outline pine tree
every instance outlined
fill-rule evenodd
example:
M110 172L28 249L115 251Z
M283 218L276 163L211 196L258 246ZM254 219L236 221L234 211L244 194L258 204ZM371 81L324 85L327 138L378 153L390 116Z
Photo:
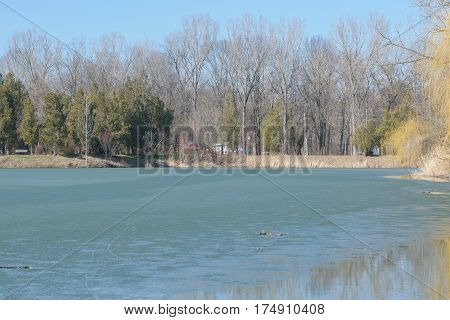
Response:
M102 91L95 90L92 96L93 101L96 106L96 120L94 124L94 135L98 140L104 153L106 159L110 157L114 151L116 143L116 138L114 132L114 125L113 127L115 112L113 112L113 101Z
M25 144L27 144L30 148L30 153L33 154L33 146L37 143L38 139L38 123L35 109L30 99L26 98L24 103L22 119L20 125L20 133L21 137Z
M26 91L21 81L15 78L13 74L9 73L1 79L0 90L0 144L3 145L5 151L7 150L11 150L17 142L17 130L21 114L22 114L23 103L24 99L27 95Z
M232 90L228 89L225 95L223 112L222 119L222 131L224 136L224 140L228 145L230 147L234 150L236 149L238 144L239 130L239 125L236 104L235 98Z
M4 96L0 96L0 145L2 145L5 153L9 150L12 144L15 140L15 129L13 117L13 112L7 101Z
M79 149L84 149L86 152L86 143L89 150L90 143L92 136L95 117L95 104L89 96L89 99L83 91L78 91L72 101L69 108L66 121L67 130L69 137Z
M269 110L263 119L262 124L263 140L266 151L271 152L280 152L282 144L283 133L282 116L281 118L280 108L277 104L273 109Z
M56 155L59 149L63 146L66 139L67 133L65 122L65 113L64 115L66 101L66 97L61 94L50 92L44 97L44 121L41 133L41 139L46 149Z

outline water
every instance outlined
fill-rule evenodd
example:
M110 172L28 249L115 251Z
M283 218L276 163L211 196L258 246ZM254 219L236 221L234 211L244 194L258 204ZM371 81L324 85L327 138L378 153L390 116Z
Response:
M300 170L295 174L273 174L269 176L276 186L257 174L245 174L239 171L230 174L224 170L180 175L175 172L163 175L145 174L138 175L136 169L14 169L0 171L0 266L32 266L31 270L0 269L0 298L7 299L311 299L319 298L353 299L442 299L450 294L450 206L449 184L385 178L389 176L404 174L406 170L356 169L318 169L305 176ZM423 195L422 191L442 192L442 195ZM271 236L260 236L262 230L273 231Z

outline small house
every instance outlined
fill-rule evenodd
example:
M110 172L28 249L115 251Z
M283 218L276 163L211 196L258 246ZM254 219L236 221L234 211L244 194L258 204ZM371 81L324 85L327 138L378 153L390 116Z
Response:
M380 156L380 150L379 146L374 146L372 149L372 155L375 156Z

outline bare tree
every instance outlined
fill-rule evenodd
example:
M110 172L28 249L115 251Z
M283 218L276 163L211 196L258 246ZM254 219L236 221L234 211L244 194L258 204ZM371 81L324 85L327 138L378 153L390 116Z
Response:
M56 68L62 48L60 44L39 31L33 29L22 33L16 33L12 38L9 43L8 51L5 57L8 69L22 79L29 89L31 98L37 109L40 116L43 114L43 103L42 98L46 91L51 88L54 81L54 76Z
M281 101L282 113L283 131L282 152L288 154L288 113L289 105L293 103L294 92L297 85L300 68L300 62L302 38L302 31L300 22L297 19L289 23L281 21L279 25L272 29L272 43L271 50L273 53L271 57L271 68L270 79L272 88Z
M211 89L219 104L223 104L220 102L224 99L227 89L230 85L230 69L229 71L230 63L228 60L229 56L227 53L227 44L226 40L217 40L215 45L209 57L209 73L208 82Z
M135 56L135 60L133 64L133 77L145 77L149 85L154 91L161 98L165 105L175 109L177 118L181 116L177 107L180 103L178 99L180 95L180 87L177 74L171 67L170 61L165 53L152 45L145 44L134 47Z
M340 78L340 91L342 98L348 106L349 110L350 130L351 137L354 137L355 132L359 125L366 119L367 113L366 107L368 100L368 94L370 87L370 65L372 62L372 53L368 41L366 28L362 25L358 24L355 20L351 19L347 21L341 20L337 26L336 42L338 47L339 57L338 71ZM356 155L356 147L353 143L352 150L352 154Z
M311 120L308 129L311 133L312 137L311 142L315 141L315 145L310 145L311 149L315 149L318 154L326 154L329 150L331 136L330 132L331 128L330 121L331 112L334 106L333 102L335 97L336 71L335 65L336 61L336 57L330 42L321 38L318 37L307 40L305 44L305 56L303 60L301 72L302 80L299 89L302 95L308 117Z
M241 141L244 152L246 152L246 139L245 132L247 112L247 108L252 94L259 84L270 53L269 49L268 28L266 21L262 18L256 21L251 16L245 16L242 20L238 20L231 24L228 29L227 50L231 83L237 96L238 106L241 112Z
M104 88L106 90L112 90L124 85L125 82L131 73L132 67L134 60L134 53L131 46L127 44L123 36L115 33L103 37L97 42L93 43L88 56L93 57L87 60L86 70L88 74L89 81L92 83L96 83L100 88Z
M184 20L181 31L173 34L167 38L165 48L167 55L175 70L181 87L184 93L191 103L191 116L193 116L194 131L196 127L199 98L199 92L204 80L204 74L210 53L213 49L218 30L217 23L207 16L194 16Z
M71 46L75 50L64 50L61 52L60 59L56 65L56 70L59 82L58 89L71 96L75 95L77 91L82 89L86 90L88 85L85 72L86 66L90 62L85 58L86 54L86 46L84 41L81 40L77 41L73 41Z

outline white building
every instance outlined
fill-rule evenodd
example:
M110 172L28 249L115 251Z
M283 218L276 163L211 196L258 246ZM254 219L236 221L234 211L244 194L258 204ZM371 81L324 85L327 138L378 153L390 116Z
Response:
M219 155L224 155L232 152L231 148L224 144L215 144L212 146L215 152Z

